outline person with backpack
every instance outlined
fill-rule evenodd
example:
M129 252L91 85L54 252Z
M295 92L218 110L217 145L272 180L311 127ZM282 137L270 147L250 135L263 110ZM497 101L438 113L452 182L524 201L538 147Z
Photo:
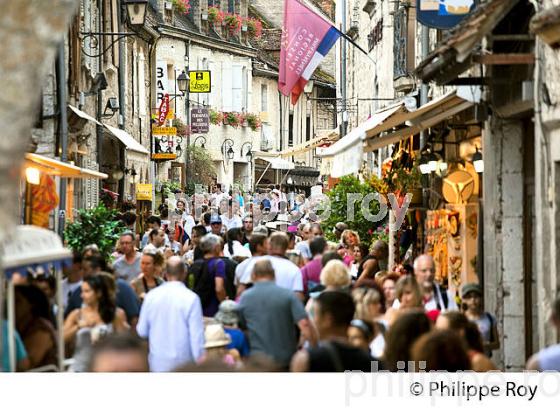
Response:
M479 284L472 283L463 285L461 292L462 300L465 307L465 316L472 322L476 324L482 336L484 352L488 357L492 357L492 351L499 349L500 345L495 317L490 313L483 310L482 297L482 290Z
M194 262L190 269L189 275L194 275L194 280L193 291L198 295L201 301L204 317L213 317L218 312L220 302L226 299L226 264L221 258L224 243L222 238L213 234L207 234L202 239L199 245L204 257Z
M452 293L445 289L435 281L435 263L431 255L424 254L419 256L418 256L414 262L414 274L418 283L423 290L426 297L424 299L424 306L426 311L437 310L441 312L459 310Z

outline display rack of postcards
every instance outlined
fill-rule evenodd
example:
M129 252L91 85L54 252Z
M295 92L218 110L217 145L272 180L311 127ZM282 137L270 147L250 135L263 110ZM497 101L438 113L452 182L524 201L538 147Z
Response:
M425 220L425 236L426 240L425 245L425 253L429 254L434 258L436 271L435 274L435 280L442 284L447 283L449 274L448 265L448 221L449 211L445 210L436 210L434 211L428 211Z

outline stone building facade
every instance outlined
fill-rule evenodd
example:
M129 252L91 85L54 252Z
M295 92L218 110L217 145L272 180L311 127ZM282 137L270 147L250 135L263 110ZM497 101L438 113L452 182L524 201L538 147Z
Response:
M89 208L99 203L99 193L102 188L118 194L121 200L135 200L135 183L148 183L151 178L148 155L150 118L147 108L149 96L146 91L149 78L149 68L148 63L152 34L147 27L140 30L140 35L130 36L113 42L110 36L87 36L92 32L129 32L117 0L106 0L102 2L82 0L77 14L72 21L69 33L65 40L65 78L52 66L43 83L41 111L32 133L36 153L55 158L62 158L59 115L61 108L68 112L68 144L67 159L78 166L107 173L110 177L103 181L88 179L74 179L69 191L73 196L72 215L80 208ZM146 150L145 154L130 150L106 125L121 130ZM66 87L68 107L59 107L57 93L59 86ZM131 180L131 169L134 169L137 176ZM108 105L110 99L116 108L110 109ZM88 115L90 119L83 118L83 114ZM104 125L96 125L95 120Z
M560 71L560 52L557 44L548 44L547 39L541 35L541 28L546 29L555 28L558 33L560 24L560 0L546 0L540 3L534 23L546 22L543 24L535 24L537 35L535 50L536 61L534 86L535 98L535 128L534 147L535 169L535 200L534 251L536 291L535 308L537 319L534 331L538 337L535 347L541 348L558 342L559 335L550 324L549 319L552 306L560 288L560 252L558 243L560 239L560 222L558 210L560 209L560 193L558 189L560 178L560 100L560 87L557 80L557 75Z

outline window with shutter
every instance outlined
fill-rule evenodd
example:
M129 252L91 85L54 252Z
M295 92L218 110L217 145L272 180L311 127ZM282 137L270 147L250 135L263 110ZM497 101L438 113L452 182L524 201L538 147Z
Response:
M249 110L250 105L249 94L250 96L249 89L249 70L245 67L243 67L243 107L247 112L251 110Z
M202 94L198 94L201 96L201 100L200 102L206 106L210 105L209 104L209 98L210 94L208 93L204 93ZM207 58L203 58L202 60L201 69L204 70L209 70L209 62Z
M216 71L216 66L214 62L209 61L208 64L208 69L210 72L212 84L211 91L210 93L206 94L207 98L207 105L211 106L212 108L217 103L215 98L216 92L216 87L214 81L216 81L217 72Z
M267 112L268 110L268 88L267 84L261 84L261 112Z
M145 59L144 55L141 51L138 56L138 101L139 109L138 107L140 117L144 117L147 111L146 104L146 95L145 72Z
M233 65L232 70L232 110L237 112L241 112L244 107L244 103L243 83L243 66L239 65Z
M232 75L232 67L227 64L228 63L223 63L221 72L222 76L222 111L228 112L233 110Z

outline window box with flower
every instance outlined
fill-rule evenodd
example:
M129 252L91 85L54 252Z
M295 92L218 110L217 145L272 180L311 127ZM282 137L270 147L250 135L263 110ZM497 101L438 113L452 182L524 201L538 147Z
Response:
M239 114L238 114L234 112L225 112L227 113L223 113L223 121L224 125L228 125L233 127L236 128L240 126L241 124L240 118Z
M242 19L239 15L233 14L226 14L223 21L223 24L227 31L230 35L234 35L238 34L241 30L242 24Z
M171 0L173 7L178 13L186 15L189 14L191 8L190 1L191 0Z
M207 18L209 25L215 28L219 27L221 26L225 16L224 12L215 7L209 7L208 9L208 13Z
M250 38L260 38L262 34L262 24L260 20L252 18L245 19L245 23L247 27L247 31Z
M209 120L211 124L216 125L221 125L223 122L224 118L223 113L214 110L210 110L209 113Z
M245 115L245 120L252 131L256 131L260 128L262 124L260 118L255 114L249 113Z

